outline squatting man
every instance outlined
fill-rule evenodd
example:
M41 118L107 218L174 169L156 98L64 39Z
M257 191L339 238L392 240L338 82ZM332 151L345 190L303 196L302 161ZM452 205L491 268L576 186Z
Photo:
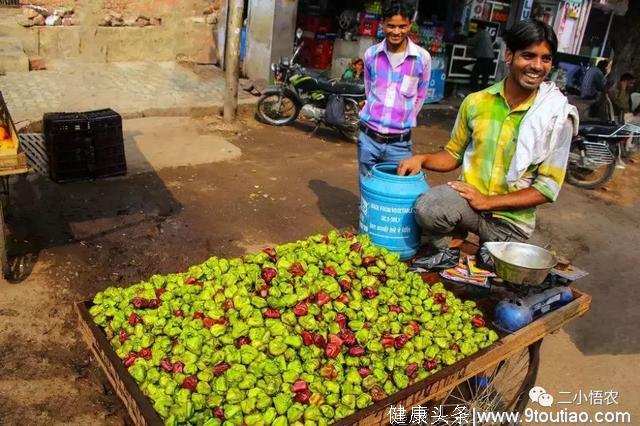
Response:
M522 241L528 239L534 231L536 206L556 200L564 179L572 135L578 132L578 112L554 84L545 80L551 69L553 56L557 48L557 38L552 28L542 21L524 20L515 24L504 36L507 48L505 57L509 70L505 79L483 90L468 95L462 103L449 141L441 152L413 156L400 162L398 168L398 175L416 174L422 169L441 172L449 172L461 167L459 180L435 187L419 197L415 205L417 222L421 227L429 245L436 249L447 249L453 236L465 236L468 231L479 235L481 241Z

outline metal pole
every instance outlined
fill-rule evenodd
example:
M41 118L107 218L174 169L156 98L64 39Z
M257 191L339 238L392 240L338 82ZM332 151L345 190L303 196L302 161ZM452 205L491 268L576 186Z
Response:
M587 23L589 18L593 0L588 0L586 4L581 9L581 17L578 24L579 26L579 36L576 41L578 41L574 45L573 54L579 55L582 44L586 28Z
M244 0L233 0L229 2L230 12L227 30L227 45L225 57L225 68L226 90L224 104L224 117L225 121L231 121L235 119L237 114L239 74L240 48Z
M605 35L603 43L600 54L601 57L603 57L606 46L610 32L611 27L614 16L614 10L611 10L610 18L609 21L607 29Z

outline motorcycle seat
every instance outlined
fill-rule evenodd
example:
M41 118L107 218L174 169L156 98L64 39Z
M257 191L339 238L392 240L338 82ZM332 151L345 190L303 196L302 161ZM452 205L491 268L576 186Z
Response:
M329 81L319 80L318 82L319 88L327 92L344 95L364 95L364 84L346 82L336 81Z
M589 122L580 123L579 128L579 134L584 135L611 135L621 126L615 123Z

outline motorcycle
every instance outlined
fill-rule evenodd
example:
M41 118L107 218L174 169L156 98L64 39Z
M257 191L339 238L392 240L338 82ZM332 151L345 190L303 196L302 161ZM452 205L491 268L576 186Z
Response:
M268 124L276 126L282 126L290 124L297 120L301 113L316 124L312 134L322 125L338 130L343 136L352 142L356 142L359 134L359 110L365 99L364 84L327 80L314 73L308 71L303 67L295 62L303 45L301 40L302 31L298 30L296 34L296 43L292 58L282 57L280 61L271 65L271 69L276 84L264 90L257 104L257 115L260 120ZM335 123L327 119L327 106L332 97L337 97L344 106L343 120Z
M572 140L566 176L566 181L571 184L584 189L596 189L602 187L613 175L616 166L624 168L624 161L630 159L640 148L640 127L633 124L620 124L612 121L607 123L580 123L578 135Z

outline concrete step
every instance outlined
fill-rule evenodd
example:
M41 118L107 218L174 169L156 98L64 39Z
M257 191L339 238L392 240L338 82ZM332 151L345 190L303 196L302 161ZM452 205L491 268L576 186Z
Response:
M6 35L0 35L0 52L9 52L16 51L23 52L23 47L22 43L18 38Z
M0 36L11 35L15 33L16 27L18 27L18 20L22 15L10 16L4 15L0 15Z
M27 55L23 52L0 52L0 72L29 72L29 60Z
M21 41L15 37L7 36L0 36L0 72L25 72L29 71L29 61L28 56L24 53Z

